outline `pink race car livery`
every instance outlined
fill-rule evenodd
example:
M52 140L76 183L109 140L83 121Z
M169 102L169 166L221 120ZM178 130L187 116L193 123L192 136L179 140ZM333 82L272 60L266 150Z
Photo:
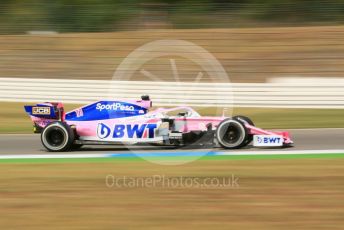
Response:
M25 106L25 110L30 116L34 124L34 133L41 133L41 140L43 145L47 150L55 152L69 151L79 148L83 145L98 144L121 144L154 143L178 146L197 144L219 146L229 149L233 149L245 147L253 141L253 146L262 147L281 147L293 144L288 132L267 131L256 127L250 119L244 116L224 117L203 117L190 107L160 108L153 111L148 110L153 106L149 96L142 96L140 100L107 100L95 102L69 112L65 113L62 103L43 103L32 106Z

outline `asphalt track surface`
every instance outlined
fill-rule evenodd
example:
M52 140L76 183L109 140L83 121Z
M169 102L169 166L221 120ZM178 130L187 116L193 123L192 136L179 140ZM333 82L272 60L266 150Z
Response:
M344 129L340 128L336 129L303 129L289 130L292 136L294 143L294 147L286 148L282 149L283 152L299 150L344 150ZM40 134L0 134L0 155L23 154L49 154L41 144L40 138ZM99 153L128 153L132 150L143 152L147 151L148 152L161 151L171 152L176 151L175 148L166 147L132 146L131 145L129 150L128 147L121 145L95 145L91 146L84 146L81 150L70 152L74 154L81 154L90 153L94 154ZM188 147L179 149L178 150L196 151L202 149L202 150L225 151L231 152L231 150L225 150L221 148L217 148L209 149L210 148L203 149L199 147ZM255 148L251 146L235 151L263 151L276 150L276 148Z

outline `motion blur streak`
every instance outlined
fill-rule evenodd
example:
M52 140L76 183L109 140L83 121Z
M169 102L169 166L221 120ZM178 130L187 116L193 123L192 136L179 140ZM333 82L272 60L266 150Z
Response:
M7 0L0 3L0 33L7 36L0 36L0 76L7 77L99 79L110 79L117 66L132 50L152 40L165 39L180 39L190 41L207 49L219 60L229 74L232 82L264 82L266 78L286 75L309 76L343 76L344 70L343 21L344 2L339 0L283 1L264 0L260 1L251 0L239 1L200 1L168 0L148 1L144 0L116 1L103 0L86 2L77 0L69 1L58 0L53 3L42 0L29 0L24 2ZM161 58L146 64L145 69L165 80L173 80L167 59ZM175 59L182 81L192 81L199 68L183 59ZM150 80L138 71L132 78L138 80ZM208 75L201 79L207 82Z
M66 110L77 108L83 101L75 96L83 90L73 85L67 90L65 85L57 90L57 85L25 85L21 83L35 79L56 79L67 82L71 80L111 80L116 69L129 53L147 43L157 40L185 40L204 48L219 61L234 84L243 83L250 85L258 83L270 86L264 91L236 91L241 102L257 99L284 99L299 103L300 108L250 108L234 107L234 113L251 117L256 125L266 128L344 128L344 109L308 109L316 104L329 105L341 104L344 98L342 81L344 74L344 1L340 0L118 0L55 0L0 0L0 96L10 98L9 102L0 101L0 152L0 156L49 155L42 148L39 135L22 135L32 131L32 125L23 110L23 103L10 101L14 98L24 100L45 99L74 95L76 105L66 104ZM47 162L30 159L21 162L14 160L0 165L0 229L44 230L49 229L188 229L206 230L251 229L259 230L280 229L344 229L344 158L334 152L344 149L344 129L316 129L312 130L290 130L296 146L292 149L282 149L281 153L304 152L303 157L284 158L268 155L258 158L240 156L251 149L237 151L220 151L226 154L239 154L238 158L225 156L213 156L187 164L175 166L153 164L144 160L99 160L97 156L122 153L128 154L126 147L83 146L79 151L69 153L71 157L94 156L88 159L57 159ZM202 67L189 60L178 57L160 57L146 63L132 75L131 80L140 82L143 87L131 90L136 99L145 88L143 81L173 81L176 68L180 82L197 81L208 84L217 73L216 69L205 73ZM210 178L218 181L235 175L240 186L228 188L166 187L160 186L106 187L106 175L112 175L116 178L134 178L145 181L158 176L166 178ZM91 100L100 95L99 84L91 84L85 90ZM218 108L199 106L198 111L205 115L213 115ZM289 91L273 91L277 84L289 85ZM162 100L171 94L150 92ZM159 151L174 153L175 149L164 149ZM179 92L174 92L175 98L183 99ZM268 151L264 149L254 154L262 154ZM201 90L199 97L207 97ZM328 152L325 158L320 151ZM134 70L129 68L124 74ZM153 151L146 148L142 152ZM208 86L207 91L215 90Z
M210 107L216 105L222 107L230 106L239 107L274 108L317 108L340 109L344 108L344 79L340 78L300 78L294 77L288 78L268 79L269 83L206 83L164 82L138 81L112 81L52 79L0 78L0 101L15 102L30 102L50 100L66 103L90 103L99 100L118 98L130 99L134 100L138 97L133 93L139 91L143 94L149 95L153 98L155 106L172 106L185 105L203 107ZM222 100L232 95L234 96L234 100ZM111 95L108 94L110 84L112 84L111 91ZM50 92L55 93L49 96Z

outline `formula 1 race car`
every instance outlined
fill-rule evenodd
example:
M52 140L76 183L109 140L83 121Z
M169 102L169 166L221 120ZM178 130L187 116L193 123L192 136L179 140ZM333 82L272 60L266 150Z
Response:
M248 118L244 116L224 117L204 117L199 115L196 111L189 107L159 108L153 111L148 111L152 106L152 102L148 96L142 96L140 100L107 100L95 102L69 112L65 113L62 103L43 103L32 106L25 106L25 110L30 116L34 124L34 133L41 133L41 140L43 145L47 150L55 152L60 152L78 149L83 145L98 144L118 144L157 143L163 145L170 145L179 146L195 144L219 146L228 149L234 149L246 146L253 141L253 146L268 147L274 146L279 147L288 146L293 144L288 132L278 132L268 131L255 127L252 121Z

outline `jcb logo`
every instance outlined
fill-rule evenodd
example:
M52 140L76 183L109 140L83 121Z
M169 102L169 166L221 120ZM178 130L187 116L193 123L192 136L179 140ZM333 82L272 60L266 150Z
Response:
M35 115L50 115L50 107L32 107L32 114Z

